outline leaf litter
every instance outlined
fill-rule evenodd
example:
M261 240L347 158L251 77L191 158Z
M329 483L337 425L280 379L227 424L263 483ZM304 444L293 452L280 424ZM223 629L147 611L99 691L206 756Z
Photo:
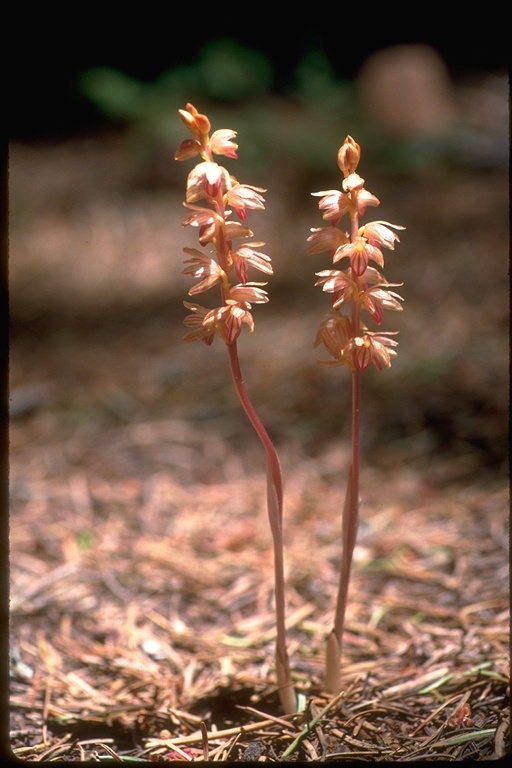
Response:
M23 712L24 727L14 728L13 749L19 758L43 760L114 755L156 759L241 759L259 749L266 760L387 760L495 757L506 742L509 625L507 536L504 510L507 499L503 489L456 489L442 492L443 510L435 496L411 507L382 499L374 521L370 503L365 512L352 582L342 671L345 689L335 700L323 693L322 678L325 633L332 616L332 598L337 578L335 488L318 485L318 506L302 505L300 494L288 508L287 559L289 612L288 629L293 673L306 708L295 716L280 716L270 649L275 637L272 607L272 559L261 494L263 476L257 473L237 482L184 487L163 474L141 481L88 480L80 469L71 482L40 481L21 505L13 494L12 560L11 703L14 723ZM301 463L289 467L288 482L293 485ZM166 499L174 499L175 512L168 514ZM422 492L409 477L411 495Z

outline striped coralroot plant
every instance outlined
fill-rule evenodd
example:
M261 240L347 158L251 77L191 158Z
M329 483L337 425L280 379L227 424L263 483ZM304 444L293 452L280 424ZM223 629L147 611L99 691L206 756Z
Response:
M283 557L283 485L279 459L275 448L245 388L237 350L237 341L245 324L252 333L255 324L250 310L253 303L266 303L269 297L263 287L267 283L248 281L248 274L251 267L269 276L273 273L270 257L258 250L266 244L247 240L254 235L245 223L248 210L264 210L264 189L240 183L214 159L217 154L236 160L238 145L234 142L236 132L226 129L216 130L210 136L211 122L190 103L178 113L193 137L182 142L175 155L175 160L186 160L197 157L199 162L188 175L185 204L187 212L183 217L183 226L197 227L199 244L207 253L196 248L185 248L186 258L183 273L198 280L189 291L189 296L199 296L215 286L220 290L220 304L212 309L190 302L183 302L190 313L183 322L191 329L183 339L189 342L202 341L209 346L217 334L226 346L233 383L240 402L266 453L268 516L273 539L276 628L277 639L275 657L278 688L282 707L286 713L294 713L297 707L296 694L292 681L286 645L284 564Z
M342 190L331 190L312 193L320 198L319 207L328 226L310 230L308 254L328 252L333 266L345 258L350 262L345 270L327 269L316 273L319 280L315 283L332 296L332 310L321 323L314 346L322 346L332 358L319 363L330 366L345 365L350 369L352 381L352 456L349 468L342 520L342 546L340 576L333 628L327 638L326 659L326 685L330 692L337 693L341 690L340 662L352 557L356 539L359 517L361 374L371 363L380 371L384 366L389 367L396 352L397 341L393 338L396 332L376 332L368 329L363 319L369 316L376 326L380 326L385 309L402 311L402 297L390 289L400 284L389 283L375 267L369 266L371 260L381 269L384 265L383 248L394 249L395 243L399 241L396 231L404 228L387 222L375 221L361 225L360 218L365 214L367 207L379 205L379 200L365 189L365 181L356 172L360 157L360 146L348 135L338 152L337 161L343 175ZM350 220L348 231L338 225L346 217Z

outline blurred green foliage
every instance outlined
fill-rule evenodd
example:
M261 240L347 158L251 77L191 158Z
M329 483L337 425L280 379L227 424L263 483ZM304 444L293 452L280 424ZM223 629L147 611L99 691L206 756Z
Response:
M83 72L80 78L81 91L109 118L115 120L142 121L151 124L165 113L166 105L177 103L181 104L194 98L234 104L272 91L272 67L270 61L260 52L248 49L229 39L220 39L207 45L196 62L192 65L180 66L165 72L153 82L143 83L115 69L100 67Z
M376 132L358 109L355 81L337 78L326 54L321 50L310 50L297 65L286 93L276 93L272 62L261 52L243 46L231 39L217 39L205 46L194 63L169 69L152 82L139 81L116 69L101 67L85 71L80 75L79 87L81 92L107 120L126 127L134 146L142 151L161 144L177 147L184 137L182 123L177 117L177 110L190 102L209 117L214 127L233 128L244 138L239 167L241 173L248 168L259 168L263 174L279 159L280 167L292 166L307 174L330 173L338 148L348 133L365 145L367 156L373 146L371 161L387 170L409 170L430 165L438 160L443 147L426 140L418 140L411 146L406 142L399 147Z
M156 142L179 143L183 137L183 128L176 111L190 101L209 116L214 126L235 128L239 134L243 134L245 163L251 164L272 163L275 156L317 171L332 166L333 155L346 133L357 128L352 83L348 81L338 82L325 55L319 51L309 53L296 68L293 84L285 98L277 97L274 88L272 62L261 52L244 47L230 39L218 39L207 45L193 64L177 67L165 72L152 82L141 82L118 70L104 67L87 70L80 75L79 90L109 122L126 126L132 139L142 146ZM340 124L345 132L341 137Z

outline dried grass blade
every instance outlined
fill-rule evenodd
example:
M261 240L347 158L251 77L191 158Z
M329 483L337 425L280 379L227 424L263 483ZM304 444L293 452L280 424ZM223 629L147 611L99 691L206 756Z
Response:
M114 751L111 747L106 744L102 742L98 743L98 747L100 747L104 749L108 754L111 757L116 761L120 762L124 762L124 759Z
M273 724L273 720L267 720L256 723L226 729L207 732L207 738L214 741L223 738L227 738L252 731L263 729ZM203 737L201 732L197 732L188 736L179 737L171 741L167 739L149 739L146 744L146 749L162 746L173 748L177 745L185 745L201 743Z
M443 667L436 670L431 671L417 678L389 687L381 693L381 697L388 699L419 692L426 692L431 689L425 687L431 683L436 684L441 680L445 680L450 673L449 667Z
M345 696L344 690L337 695L309 722L308 722L306 726L282 755L282 759L289 756L293 753L300 743L333 707Z
M489 729L485 729L478 731L465 732L458 735L446 738L431 744L432 748L451 746L454 746L476 740L492 737L496 734L496 728L491 728Z

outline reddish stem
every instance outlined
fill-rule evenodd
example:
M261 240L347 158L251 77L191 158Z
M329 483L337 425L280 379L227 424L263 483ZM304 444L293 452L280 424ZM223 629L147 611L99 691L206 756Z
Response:
M359 499L360 451L360 413L361 391L361 379L359 370L352 373L352 461L349 471L350 475L346 493L349 497L343 511L342 526L342 555L334 627L341 651L345 616L353 553L355 545L358 527Z
M346 492L348 497L344 505L342 521L342 556L334 625L333 629L338 639L339 649L341 653L345 616L353 553L357 535L359 511L360 459L360 420L361 398L361 372L356 367L352 372L352 461L349 470L350 474ZM352 329L353 338L359 335L360 327L360 307L358 302L354 301L352 305ZM356 213L351 220L351 240L354 241L358 233L358 217Z
M268 500L268 516L273 539L276 628L276 648L280 661L280 669L285 671L286 685L291 687L291 680L288 667L288 658L286 646L285 605L285 587L282 522L283 502L283 487L280 463L276 450L263 424L250 399L244 384L238 357L236 341L226 345L228 350L230 368L235 388L241 404L250 422L257 434L266 452L267 458L267 472L268 482L273 485L268 491L274 495L277 502L276 506ZM291 693L293 699L295 694Z

